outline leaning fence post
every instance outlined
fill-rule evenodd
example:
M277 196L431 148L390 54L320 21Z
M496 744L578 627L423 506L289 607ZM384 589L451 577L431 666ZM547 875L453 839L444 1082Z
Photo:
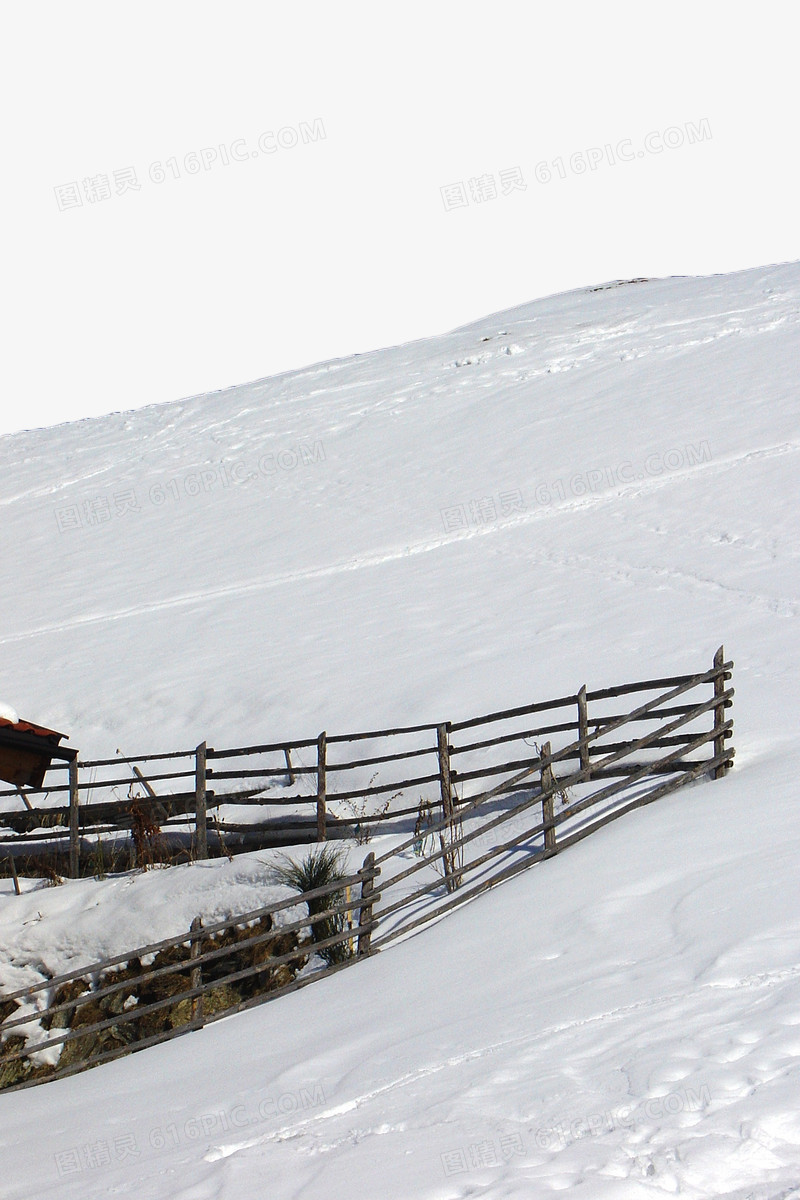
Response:
M714 728L716 735L713 744L715 758L725 753L726 734L721 728L725 723L725 716L726 702L720 700L714 710ZM714 693L715 699L721 697L726 689L726 680L730 678L729 674L721 673L714 680ZM724 647L720 646L714 657L714 668L720 670L723 666L725 661L724 654ZM730 762L723 762L714 769L713 778L718 779L725 775L730 768Z
M207 836L206 774L206 756L207 746L205 741L196 747L195 796L196 818L196 858L203 859L208 859Z
M80 869L79 804L78 779L78 765L77 756L69 760L68 767L69 802L69 876L74 879L79 877Z
M362 957L370 954L371 928L373 906L374 880L380 873L380 868L374 867L375 857L374 852L369 852L366 857L361 869L369 874L362 880L360 895L360 902L358 928L357 957Z
M540 758L541 764L541 789L543 794L542 805L542 818L545 825L544 838L545 851L557 852L555 827L552 823L554 819L553 797L554 779L551 763L551 745L549 741L542 744Z
M193 920L190 927L191 938L190 945L190 960L194 960L200 957L202 949L201 933L202 927L202 918L198 915ZM202 1024L204 1019L203 996L202 992L192 998L191 1007L191 1016L192 1022L198 1022ZM190 985L192 990L200 988L202 984L202 964L192 967L190 979Z
M584 683L577 695L578 721L578 730L580 745L579 751L581 771L587 771L586 778L590 778L590 753L588 741L587 689Z
M288 775L289 785L293 787L296 779L291 758L291 747L284 747L284 754Z
M318 752L317 775L317 842L326 842L326 802L327 772L326 767L327 745L327 736L325 730L318 736L317 747Z

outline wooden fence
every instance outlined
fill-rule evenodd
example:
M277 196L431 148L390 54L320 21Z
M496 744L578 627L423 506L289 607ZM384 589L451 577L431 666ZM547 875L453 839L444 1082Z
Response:
M48 860L72 877L102 868L135 866L159 831L162 848L172 860L347 837L363 842L379 832L411 832L421 809L428 805L440 811L443 819L489 781L528 766L541 739L571 737L571 751L560 750L562 769L570 757L588 771L594 759L613 748L588 734L609 719L611 702L662 686L697 686L700 675L654 680L591 691L584 686L575 694L466 720L335 735L322 732L316 738L214 750L204 742L192 750L53 764L42 804L33 805L34 791L0 790L0 803L16 797L17 811L0 811L0 860L35 858L34 868ZM619 759L591 770L591 778L626 777L637 767ZM656 739L648 745L649 752L672 744L688 749L689 735L684 730L673 743ZM675 771L693 765L679 758L654 770Z
M373 943L377 949L537 863L562 851L636 808L642 807L704 776L721 777L733 765L732 719L726 716L735 691L727 685L733 666L719 649L712 669L700 675L654 680L582 695L577 737L556 750L545 740L536 755L516 773L429 824L425 829L374 859L381 872L380 901L374 914L382 929ZM584 716L586 701L606 701L639 693L654 693L627 713ZM703 689L712 692L708 698L688 699L690 693ZM429 853L420 853L420 834L430 843ZM710 746L711 755L694 756ZM551 704L567 705L572 697Z
M198 916L189 931L86 966L0 997L0 1012L19 1012L0 1023L0 1088L12 1090L72 1074L137 1050L163 1042L216 1020L306 986L320 975L296 976L312 954L326 954L330 961L324 973L335 971L370 952L370 935L376 924L372 915L372 886L378 872L370 853L361 869L324 886L205 927ZM273 917L304 904L309 914L276 924ZM147 956L155 957L151 968L141 965ZM57 1047L57 1063L46 1063ZM232 987L244 985L244 997Z
M297 988L348 965L427 924L535 864L554 856L620 817L705 776L720 778L733 764L731 663L720 648L707 672L639 682L560 698L463 722L338 737L276 747L286 756L283 773L314 772L315 833L321 842L330 831L329 802L399 792L400 806L369 817L375 830L397 832L408 826L408 835L378 856L370 852L357 872L324 887L202 929L198 919L190 931L0 998L0 1086L20 1087L74 1071L156 1043ZM328 792L329 744L433 732L435 745L403 753L376 755L335 765L342 771L367 772L377 765L435 753L436 770L403 782ZM250 768L211 775L207 761L275 752L274 745L216 752L200 746L194 762L198 849L209 803L208 778L249 782L264 775ZM118 1011L82 1026L74 1015L158 976L188 975L188 986L159 1000ZM161 965L103 985L103 975L121 963L138 963L149 954L172 955ZM328 947L343 948L327 956L327 967L275 984L275 969L294 964L292 972ZM144 1037L141 1021L152 1012L177 1010L180 1020ZM238 999L219 990L244 978L257 981L253 995ZM28 1056L72 1045L72 1052L58 1051L58 1064L34 1066ZM304 903L310 915L275 926L274 915ZM409 807L403 789L435 788L434 798ZM316 763L297 766L290 756L301 747L316 749ZM454 745L450 741L488 726L503 731ZM118 1044L100 1047L86 1039L114 1029ZM465 796L458 785L497 779L490 788ZM221 974L210 965L236 953L235 970ZM269 945L270 953L242 966L241 955ZM45 1022L51 1033L43 1040L29 1034L34 1024ZM76 996L61 990L81 980L94 982ZM213 942L237 926L236 944ZM276 937L296 936L296 945L276 947ZM632 710L613 711L634 696L641 700ZM248 786L235 794L253 800L259 788ZM544 723L531 728L533 714L546 714ZM69 1012L71 1027L53 1035L52 1028L65 1024ZM318 911L320 897L331 896L327 909ZM515 756L497 761L516 742ZM214 1003L203 1011L203 996L213 995ZM148 773L148 781L177 776ZM353 820L341 823L353 834Z

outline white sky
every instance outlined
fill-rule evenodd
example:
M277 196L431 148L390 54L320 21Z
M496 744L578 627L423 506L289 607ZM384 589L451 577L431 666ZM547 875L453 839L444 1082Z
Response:
M585 284L639 275L706 274L798 258L796 122L796 7L765 2L746 11L723 3L484 3L405 0L400 6L352 3L75 2L49 1L4 10L0 88L4 114L3 397L0 433L160 402L443 331L499 309ZM117 195L130 167L139 186ZM597 148L595 169L581 170L592 147ZM470 182L478 179L485 198L474 199Z

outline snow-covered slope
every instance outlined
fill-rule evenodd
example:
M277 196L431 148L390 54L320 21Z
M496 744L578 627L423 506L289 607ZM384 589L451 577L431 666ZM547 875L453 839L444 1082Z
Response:
M536 1197L567 1189L593 1200L672 1194L766 1200L800 1194L800 913L796 714L800 565L796 513L800 265L701 280L673 279L588 288L496 315L448 335L168 405L0 439L2 696L24 717L67 732L85 756L262 740L466 716L592 685L706 666L720 641L735 660L737 768L725 780L689 789L621 822L371 962L243 1016L81 1077L0 1098L1 1197L138 1195L142 1200L277 1197ZM126 920L126 886L92 916L91 880L19 897L0 887L0 926L7 956L21 952L28 920L64 939L75 919L89 944ZM245 897L257 871L244 861L236 885Z

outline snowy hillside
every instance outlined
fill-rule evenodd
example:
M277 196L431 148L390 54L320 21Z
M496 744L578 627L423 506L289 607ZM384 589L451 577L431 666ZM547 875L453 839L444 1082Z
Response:
M169 404L0 439L1 698L24 718L66 732L85 757L314 736L319 732L465 717L590 686L705 668L721 641L734 661L736 769L723 780L690 788L622 821L367 963L249 1013L91 1073L0 1098L1 1198L136 1195L139 1200L249 1200L255 1196L321 1200L532 1197L565 1190L585 1200L636 1200L661 1194L763 1200L800 1196L800 926L797 699L800 580L796 479L800 438L800 265L786 265L708 279L671 279L589 287L486 318L451 334ZM21 898L0 880L0 972L25 966L25 954L104 951L138 921L162 923L197 911L172 873L45 889L30 880ZM214 904L251 904L266 853L182 872Z

